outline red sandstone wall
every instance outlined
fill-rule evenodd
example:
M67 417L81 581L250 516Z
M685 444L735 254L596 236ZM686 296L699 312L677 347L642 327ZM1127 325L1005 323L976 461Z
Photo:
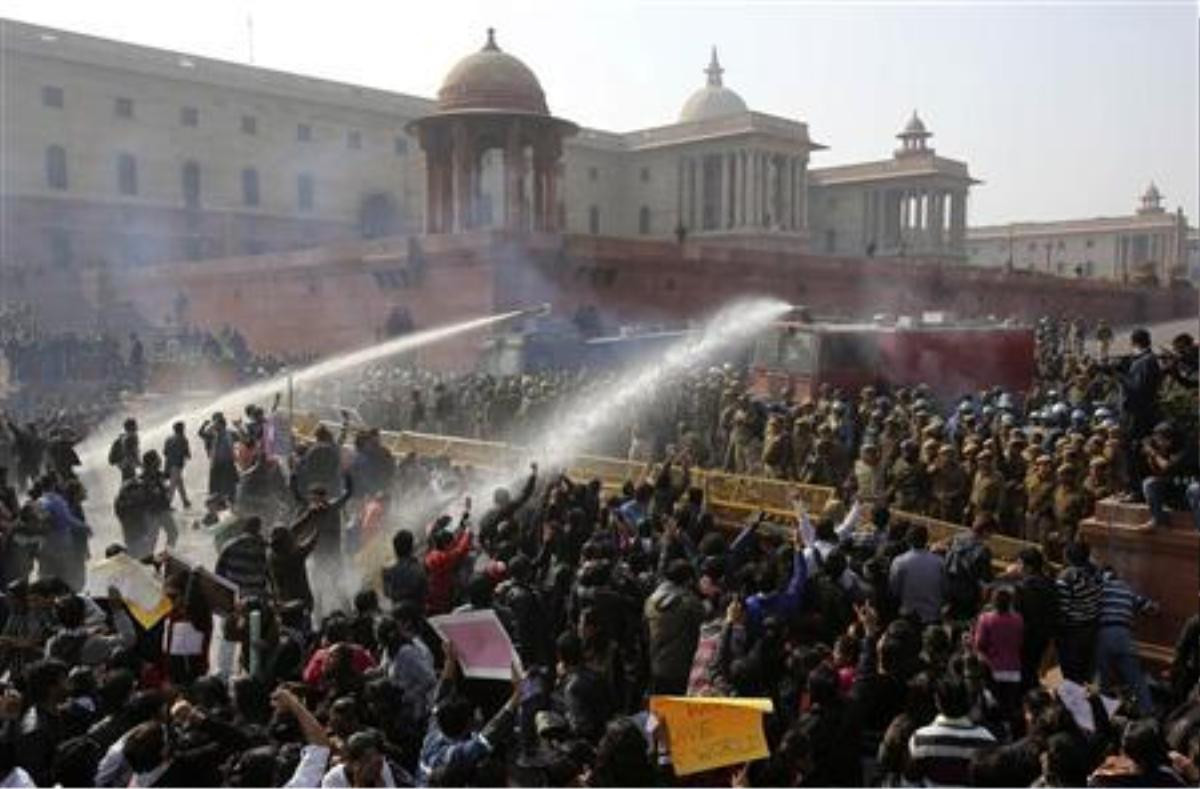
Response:
M126 273L111 289L152 322L161 322L180 291L189 297L188 322L216 330L226 323L238 326L254 347L272 351L305 350L323 354L375 341L392 307L406 307L419 329L518 307L550 302L559 315L569 315L582 306L596 306L611 323L697 318L738 296L769 295L828 311L860 316L881 312L914 314L929 309L951 310L961 315L1035 318L1050 313L1104 317L1116 325L1197 314L1196 292L1191 289L1133 289L1095 281L1076 281L908 261L824 257L667 242L583 236L535 236L516 239L496 232L419 239L420 263L409 258L413 249L405 238L347 244L287 254L152 267ZM469 337L430 351L425 362L459 367L468 363L482 338ZM420 269L403 287L381 283L375 274Z

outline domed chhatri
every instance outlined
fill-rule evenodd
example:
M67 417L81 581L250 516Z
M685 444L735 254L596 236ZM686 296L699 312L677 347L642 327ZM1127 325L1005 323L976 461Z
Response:
M915 109L903 130L898 136L899 137L919 135L924 136L930 136L923 121L920 119Z
M901 148L895 152L897 156L904 156L916 154L926 154L934 152L928 145L927 140L934 135L929 131L914 109L913 113L903 128L896 136L901 142Z
M438 111L445 112L478 111L483 112L505 112L540 115L549 115L544 93L534 72L519 59L501 50L496 43L494 28L488 28L486 44L481 50L462 59L450 70L438 92Z
M1147 188L1141 196L1140 201L1139 214L1144 214L1163 213L1162 200L1162 196L1158 188L1152 180Z
M719 63L715 45L712 49L710 62L705 71L708 83L690 96L683 106L679 118L680 122L692 122L745 113L749 110L746 103L736 92L723 85L722 75L724 70Z
M438 94L437 110L408 124L408 130L416 134L426 158L426 232L432 234L461 232L498 225L514 232L554 232L559 229L558 184L563 139L578 131L574 123L550 116L543 91L535 74L520 59L499 50L493 29L489 28L484 48L460 60L449 72ZM494 203L485 204L479 186L483 177L485 153L500 151L503 192Z

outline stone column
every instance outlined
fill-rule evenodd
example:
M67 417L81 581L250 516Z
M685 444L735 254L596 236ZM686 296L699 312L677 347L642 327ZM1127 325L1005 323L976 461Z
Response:
M760 227L764 228L768 226L770 222L774 220L770 198L770 172L768 164L768 158L766 152L760 152L759 156L760 160L761 174L760 182L761 196L761 202Z
M518 230L520 223L520 192L519 181L524 168L523 153L520 144L519 128L514 121L506 130L503 160L504 200L504 219L503 226L510 231Z
M966 192L961 190L954 193L952 199L951 222L951 243L952 251L957 254L962 252L965 243L966 211Z
M884 189L876 190L876 200L878 207L876 230L876 237L877 253L882 251L887 245L887 237L889 232L890 212L889 190Z
M730 229L735 225L736 211L736 158L734 153L730 152L724 155L723 161L724 177L722 187L726 197L727 203L725 212L722 218L722 226L726 229Z
M806 156L801 156L798 163L799 167L798 178L798 198L799 204L797 214L798 229L803 232L807 232L808 228L807 209L808 205L807 196L807 160Z
M752 169L751 153L744 148L740 154L740 166L741 172L740 183L741 193L740 224L744 229L752 222L752 179L751 175Z
M422 147L425 152L426 176L426 197L425 226L427 234L436 234L442 232L440 224L440 152L433 135L427 128L421 128L421 141Z
M545 209L544 225L547 230L553 232L559 232L557 203L558 187L558 165L561 158L561 141L551 134L546 162Z
M758 161L757 152L750 149L747 153L747 226L756 227L757 221L759 200L758 177Z
M696 156L688 156L688 230L696 230Z
M465 123L456 120L452 127L452 160L453 178L454 230L458 232L469 230L472 224L471 211L471 156L469 135Z
M687 224L685 214L685 204L684 200L686 173L686 162L685 157L680 156L677 161L677 226L686 228Z

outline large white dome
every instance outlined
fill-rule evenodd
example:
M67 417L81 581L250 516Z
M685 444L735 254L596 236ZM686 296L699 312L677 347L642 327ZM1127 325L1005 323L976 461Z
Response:
M708 81L706 85L692 94L684 104L679 117L679 122L693 122L740 114L748 112L748 107L742 98L734 91L724 86L722 80L723 71L717 59L716 50L714 46L710 63L706 71Z

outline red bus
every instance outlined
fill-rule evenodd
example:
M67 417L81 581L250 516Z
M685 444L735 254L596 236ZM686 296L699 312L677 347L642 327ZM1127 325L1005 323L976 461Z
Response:
M1015 393L1030 389L1036 372L1034 328L993 323L918 323L902 321L896 324L810 322L778 321L756 340L750 366L751 391L769 399L803 400L814 396L824 383L850 394L868 385L894 387L927 383L937 395L952 397L996 386Z

